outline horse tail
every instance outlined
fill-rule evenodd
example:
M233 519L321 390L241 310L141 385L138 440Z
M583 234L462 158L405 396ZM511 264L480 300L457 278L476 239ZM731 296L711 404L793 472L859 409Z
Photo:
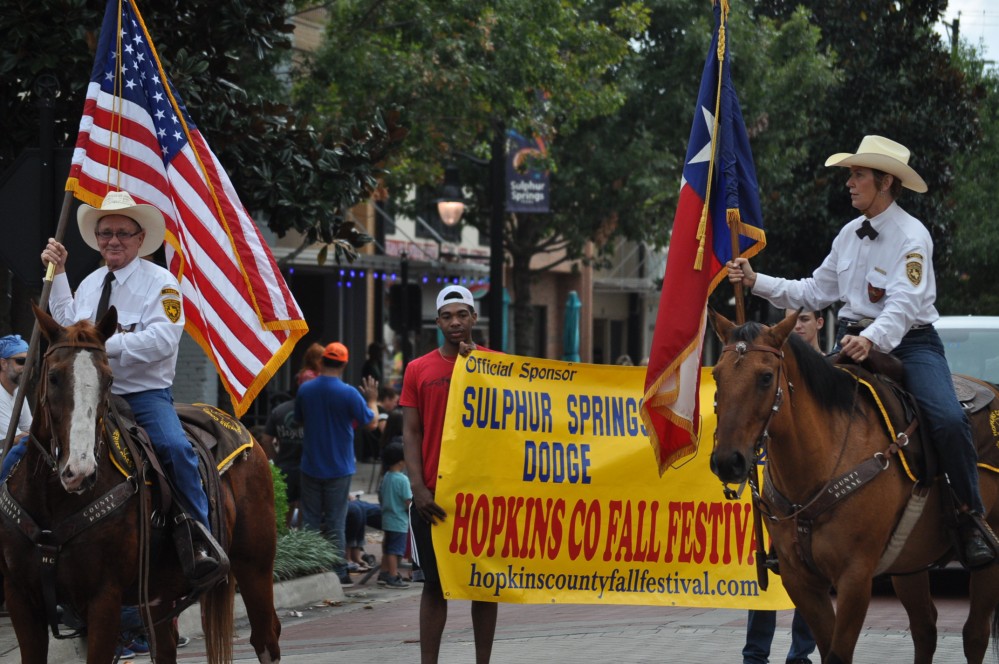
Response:
M204 594L201 600L203 615L203 623L205 635L205 644L208 664L230 664L233 660L232 642L234 629L233 615L236 580L231 573L225 583L220 583Z

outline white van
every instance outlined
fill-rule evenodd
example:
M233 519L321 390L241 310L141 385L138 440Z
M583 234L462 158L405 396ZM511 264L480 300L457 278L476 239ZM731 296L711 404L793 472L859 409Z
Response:
M943 342L947 359L952 372L974 377L999 385L999 316L943 316L934 324Z

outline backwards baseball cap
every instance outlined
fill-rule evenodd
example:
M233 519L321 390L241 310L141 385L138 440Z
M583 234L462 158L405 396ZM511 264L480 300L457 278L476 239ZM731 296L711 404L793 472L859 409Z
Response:
M444 306L448 304L455 303L465 304L471 307L474 312L475 308L475 302L472 293L465 287L458 285L449 285L442 289L437 296L436 307L438 311Z
M7 359L15 355L22 353L26 353L29 349L28 343L23 340L20 335L13 334L0 337L0 359Z
M348 348L343 344L339 342L332 342L325 347L323 355L324 358L332 360L347 363L349 356Z

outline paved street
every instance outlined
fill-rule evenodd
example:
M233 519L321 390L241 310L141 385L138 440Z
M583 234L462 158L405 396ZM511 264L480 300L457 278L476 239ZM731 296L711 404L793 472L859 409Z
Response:
M675 664L741 663L746 613L740 610L604 605L506 605L501 605L492 660L497 663L603 661L637 664L647 662ZM341 589L332 574L332 583L325 598L300 607L289 600L279 611L282 624L282 664L385 664L419 661L418 626L420 583L402 591L378 587L373 577L368 584ZM855 662L883 664L911 661L913 652L904 612L893 596L875 596L867 618ZM967 600L960 597L938 597L940 641L935 662L941 664L964 662L960 633L967 609ZM468 602L452 601L440 660L445 664L474 662L474 649ZM190 646L178 652L180 662L190 664L205 662L203 641L197 633L197 619L193 607L191 617L182 617L182 631L194 637ZM789 647L792 611L780 612L771 661L780 664ZM8 619L0 617L0 664L19 661L15 640ZM237 621L236 659L240 662L257 662L248 641L249 629L245 621ZM377 500L370 492L376 477L365 463L355 476L353 489L365 492L364 500ZM65 641L49 660L63 664L84 660L67 656ZM961 582L961 577L952 574L952 581ZM368 550L378 551L374 540Z
M637 663L704 664L708 662L740 662L744 635L745 611L588 605L543 606L531 605L502 605L500 609L493 661L498 663L535 661L545 662L606 661ZM346 600L339 606L301 607L301 618L282 610L282 663L291 664L418 662L418 630L419 586L401 592L356 586L346 591ZM912 646L907 634L905 614L893 597L875 597L857 653L856 662L903 662L912 660ZM453 602L442 648L441 662L462 663L475 661L468 602ZM939 599L941 636L936 661L941 663L964 662L960 635L966 604L965 599ZM772 662L782 662L789 644L791 611L780 612ZM247 643L248 628L239 625L238 661L257 661ZM182 663L203 661L197 640L183 654Z

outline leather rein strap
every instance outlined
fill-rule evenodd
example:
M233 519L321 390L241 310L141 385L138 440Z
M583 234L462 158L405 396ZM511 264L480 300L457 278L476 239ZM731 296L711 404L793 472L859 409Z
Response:
M891 458L907 445L918 424L915 417L905 431L898 434L884 452L878 452L857 466L829 480L804 506L792 503L776 489L770 473L769 463L764 467L765 491L760 492L758 467L770 438L768 428L783 402L783 392L779 381L783 371L783 351L768 346L738 342L724 347L721 352L731 351L739 353L738 363L746 352L766 352L776 355L780 360L774 402L767 419L754 445L753 471L749 480L753 498L754 516L754 530L758 544L756 553L757 571L760 587L767 589L766 577L765 554L762 550L762 510L766 510L768 519L775 521L795 519L795 547L800 557L811 570L816 570L810 545L814 520L889 468ZM849 432L848 426L840 452L841 458ZM854 409L856 405L858 391L855 387L854 396ZM730 490L726 487L726 497Z
M761 511L762 502L759 485L759 463L769 439L769 426L783 402L783 390L780 383L783 372L783 352L770 346L760 345L740 341L723 347L722 352L737 352L739 356L736 361L737 365L747 352L755 351L773 353L779 360L774 401L769 414L754 445L753 468L749 478L749 483L752 495L754 535L757 543L755 555L757 578L759 587L766 592L769 584L766 562L767 553L764 544L764 536ZM737 495L725 485L725 494L728 499L734 499Z
M69 634L60 634L55 576L57 559L62 546L79 534L110 516L129 501L137 491L137 483L133 477L115 485L112 489L80 511L57 524L52 530L42 529L11 495L5 481L0 489L0 512L7 522L16 527L36 548L40 556L42 589L49 626L55 638L72 638L81 634L83 630L77 630Z
M4 482L0 488L0 515L18 530L35 546L40 558L42 591L48 623L54 637L58 639L75 638L83 633L83 628L67 634L60 634L56 585L56 564L62 546L84 531L109 517L130 500L138 492L138 484L134 476L118 484L78 512L63 520L50 529L42 529L9 492L8 482ZM45 362L55 350L62 349L105 351L103 344L91 342L74 343L59 341L50 345L44 357ZM33 434L29 437L42 454L48 466L54 473L58 471L58 462L52 452L48 449ZM43 379L40 383L39 407L47 419L52 442L56 442L49 414L46 389L46 383ZM108 409L108 403L106 399L97 415L102 424ZM95 445L97 455L103 438L100 434Z

